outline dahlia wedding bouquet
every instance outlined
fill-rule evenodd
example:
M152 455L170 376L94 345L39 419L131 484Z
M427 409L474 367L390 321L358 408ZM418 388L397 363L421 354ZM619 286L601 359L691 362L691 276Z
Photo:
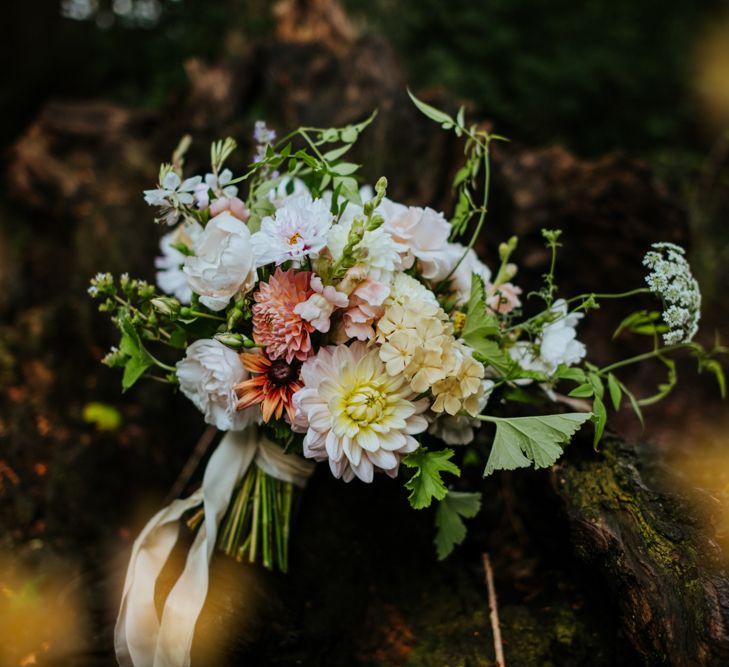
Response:
M486 422L490 444L483 471L552 466L579 427L591 421L596 444L604 431L608 405L616 410L626 401L640 417L641 406L665 397L677 380L671 353L686 349L724 385L716 355L694 342L700 314L700 294L681 247L658 242L645 254L646 284L624 294L587 294L558 298L555 270L560 231L542 231L553 260L540 291L527 295L516 285L515 237L499 244L497 264L488 268L473 251L488 212L490 143L503 139L465 121L463 108L453 117L412 97L418 109L464 141L464 163L453 181L456 205L451 217L427 207L407 206L388 199L385 177L369 188L357 182L358 166L345 157L371 120L341 128L299 128L280 139L261 122L255 125L256 153L252 162L241 167L232 138L212 144L210 171L203 176L184 174L187 137L160 171L157 187L143 194L168 232L162 237L156 287L139 280L99 273L89 290L118 327L122 339L103 361L122 370L125 391L144 377L176 386L203 414L206 422L227 433L209 461L200 491L174 502L152 519L134 545L116 635L117 654L124 665L187 665L194 625L206 595L209 562L214 550L286 572L292 509L316 462L327 463L331 474L345 482L370 483L378 472L402 481L414 510L435 506L435 547L441 559L466 537L465 520L479 512L480 495L450 489L477 428ZM647 336L646 353L601 367L591 364L575 331L581 319L603 299L625 298L653 292L661 308L628 314L619 330ZM154 583L183 525L195 535L185 568L168 597L160 621L154 605ZM637 398L620 379L620 369L652 357L666 364L668 379L653 396ZM506 401L527 401L530 395L542 397L540 415L502 417Z

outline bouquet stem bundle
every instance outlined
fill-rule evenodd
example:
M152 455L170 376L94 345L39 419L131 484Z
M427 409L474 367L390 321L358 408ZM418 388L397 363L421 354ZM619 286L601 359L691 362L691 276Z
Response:
M267 474L256 465L252 465L235 489L229 506L221 525L216 548L238 561L261 562L268 570L288 571L288 556L291 518L296 487L291 483L277 479ZM187 522L191 529L196 529L202 521L204 513L201 507Z

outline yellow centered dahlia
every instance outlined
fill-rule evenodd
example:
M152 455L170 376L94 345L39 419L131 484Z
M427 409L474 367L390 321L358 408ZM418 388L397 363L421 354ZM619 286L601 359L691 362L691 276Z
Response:
M366 482L371 482L376 468L395 478L402 456L417 449L418 443L412 436L427 429L428 423L422 413L428 408L427 400L415 401L415 394L403 376L392 377L388 375L376 349L369 349L365 343L355 342L351 347L343 346L322 348L317 355L304 363L301 372L305 387L294 395L294 403L301 426L306 429L303 454L318 461L328 460L333 474L350 482L355 476Z

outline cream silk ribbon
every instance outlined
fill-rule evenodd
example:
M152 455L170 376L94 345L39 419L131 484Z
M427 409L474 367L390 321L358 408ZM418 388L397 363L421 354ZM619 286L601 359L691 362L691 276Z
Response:
M298 456L284 454L282 449L261 435L255 426L245 430L226 433L211 457L204 474L202 488L187 498L174 501L150 520L134 543L125 581L120 609L115 629L115 651L120 667L189 667L192 642L196 623L204 604L208 588L209 566L215 547L218 527L226 511L236 485L253 462L270 476L303 487L313 471L314 465ZM160 621L157 614L154 601L156 581L178 538L181 518L189 510L200 505L204 505L204 523L200 526L188 554L184 570L168 595Z

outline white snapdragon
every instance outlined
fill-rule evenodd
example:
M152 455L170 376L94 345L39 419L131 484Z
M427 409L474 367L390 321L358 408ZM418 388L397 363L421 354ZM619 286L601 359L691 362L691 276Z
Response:
M390 282L397 271L401 271L403 267L402 258L405 247L393 239L391 235L381 227L376 229L365 231L360 241L352 249L357 259L357 265L363 269L369 277L378 282L385 284ZM354 216L345 218L347 211L338 224L333 225L327 236L327 246L334 261L340 260L348 243L354 220Z
M201 339L194 342L188 347L185 358L178 362L176 368L181 391L204 414L205 422L225 431L230 430L242 430L255 420L256 411L254 407L241 411L236 411L237 399L234 388L239 383L247 379L248 375L237 353L215 339Z
M331 227L333 217L324 201L320 199L313 200L307 192L288 198L272 217L268 216L262 220L260 230L251 236L256 265L258 267L272 263L279 265L287 261L299 262L308 256L317 255L326 245L328 232Z
M249 290L254 286L256 278L250 231L245 224L226 211L211 219L194 244L194 256L185 257L184 271L193 291L200 295L200 302L212 310L217 311L224 309L232 298L239 293Z
M553 303L551 310L556 318L544 326L540 336L534 344L526 342L519 342L510 349L511 355L524 370L540 372L550 375L554 374L561 364L571 366L579 362L585 357L586 351L585 345L576 339L576 326L584 313L569 313L566 302L561 298Z
M662 335L667 345L690 342L697 333L701 306L701 293L697 282L693 276L683 248L671 243L657 243L652 245L653 250L645 255L643 263L651 272L645 277L650 290L664 302L663 320L670 330Z

